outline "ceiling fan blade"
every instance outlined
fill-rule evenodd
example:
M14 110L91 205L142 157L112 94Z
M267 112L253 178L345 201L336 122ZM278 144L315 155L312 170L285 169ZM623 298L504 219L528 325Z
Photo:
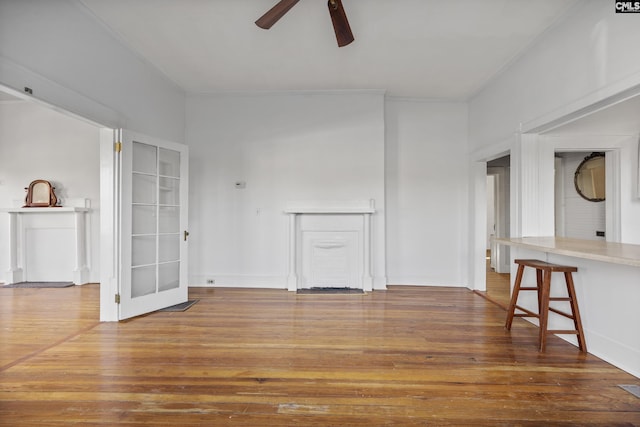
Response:
M255 22L258 27L265 29L269 29L293 7L299 0L281 0Z
M328 6L334 29L339 48L347 45L354 41L354 37L352 32L341 0L328 0Z

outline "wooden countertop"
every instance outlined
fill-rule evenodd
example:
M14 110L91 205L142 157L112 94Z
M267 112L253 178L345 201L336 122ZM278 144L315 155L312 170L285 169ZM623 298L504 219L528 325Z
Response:
M602 241L589 240L555 237L524 237L520 238L496 238L495 241L499 244L536 250L543 252L569 256L598 261L640 267L640 245L618 243Z

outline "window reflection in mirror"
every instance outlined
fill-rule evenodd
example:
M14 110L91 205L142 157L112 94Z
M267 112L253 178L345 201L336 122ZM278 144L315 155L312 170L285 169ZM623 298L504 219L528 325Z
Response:
M33 185L32 191L32 200L31 200L33 204L44 204L49 205L50 193L50 187L48 183L40 182Z

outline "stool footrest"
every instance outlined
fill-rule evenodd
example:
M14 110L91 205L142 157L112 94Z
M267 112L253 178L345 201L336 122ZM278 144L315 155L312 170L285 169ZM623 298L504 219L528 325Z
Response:
M516 305L516 307L515 308L525 313L514 313L513 317L532 317L539 318L539 314L533 312L525 308Z
M549 334L579 334L579 331L575 330L547 330L546 332Z
M549 311L551 311L555 313L563 316L570 319L574 319L574 316L570 314L554 308L552 307L548 307Z

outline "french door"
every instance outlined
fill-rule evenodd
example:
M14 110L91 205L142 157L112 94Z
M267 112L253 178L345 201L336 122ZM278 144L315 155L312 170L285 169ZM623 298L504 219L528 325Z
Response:
M118 171L120 197L116 197L119 216L119 230L116 244L120 250L118 274L118 319L121 320L187 301L188 297L187 276L187 235L188 177L188 149L185 145L160 140L125 130L117 130L120 144Z

